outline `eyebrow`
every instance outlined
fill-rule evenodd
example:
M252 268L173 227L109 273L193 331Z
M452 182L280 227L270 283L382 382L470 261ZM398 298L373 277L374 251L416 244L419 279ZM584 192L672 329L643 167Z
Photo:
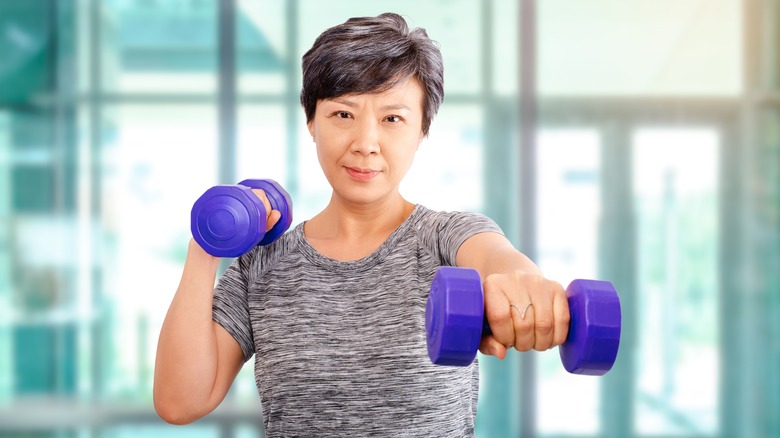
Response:
M379 108L382 110L399 110L403 109L411 111L409 107L403 104L399 103L391 104L384 105ZM353 108L358 106L357 103L345 98L341 97L337 97L329 100Z
M389 104L381 107L380 109L385 110L399 110L403 109L407 110L411 110L410 108L405 105L401 104Z
M341 97L331 98L330 100L337 103L345 105L351 107L356 107L357 105L356 103L344 98Z

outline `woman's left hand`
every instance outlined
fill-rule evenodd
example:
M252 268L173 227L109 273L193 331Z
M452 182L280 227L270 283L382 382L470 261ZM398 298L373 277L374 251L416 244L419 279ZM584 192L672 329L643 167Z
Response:
M543 351L562 344L566 340L570 318L567 296L561 284L547 279L538 274L519 271L506 274L493 274L484 279L483 286L486 316L493 334L481 338L480 352L503 359L508 349L513 347L519 351L528 351L532 349Z

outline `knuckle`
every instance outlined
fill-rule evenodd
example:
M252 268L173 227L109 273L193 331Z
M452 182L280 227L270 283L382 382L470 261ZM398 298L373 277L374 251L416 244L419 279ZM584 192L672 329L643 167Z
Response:
M508 311L498 310L492 310L494 311L487 312L486 316L488 321L491 326L496 325L504 324L508 322L511 318L511 316Z
M529 318L522 319L518 317L513 319L514 326L517 333L523 333L532 332L534 329L534 322Z
M552 348L552 343L550 342L536 342L538 343L534 346L534 350L542 352L546 351Z
M492 274L488 276L483 280L483 287L486 293L491 292L489 293L498 292L503 289L503 280L501 274Z
M535 329L538 334L545 336L552 334L554 327L554 322L550 319L537 319L535 323Z
M571 316L569 310L568 312L568 308L561 316L559 319L561 325L566 327L568 328L570 324L571 320Z
M521 352L525 352L529 351L533 349L534 343L532 338L524 337L526 338L516 340L514 347L517 351Z
M554 339L553 338L553 343L551 346L551 348L555 346L561 345L566 342L567 332L563 332L559 334L557 332Z

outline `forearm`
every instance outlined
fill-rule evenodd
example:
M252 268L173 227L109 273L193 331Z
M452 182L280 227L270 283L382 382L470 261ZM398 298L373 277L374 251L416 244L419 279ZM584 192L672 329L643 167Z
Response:
M522 273L536 275L541 275L541 271L535 263L522 253L517 250L503 235L495 233L482 233L469 238L461 247L457 255L457 266L476 268L484 280L491 274Z
M174 422L188 422L187 418L181 418L183 413L192 413L196 416L202 416L201 411L211 409L211 400L217 374L218 362L218 348L212 315L212 307L214 283L219 263L219 259L204 252L194 241L190 241L181 281L165 319L160 334L155 369L154 393L155 405L166 420ZM175 406L175 412L170 411Z
M489 253L485 261L482 274L486 277L493 274L501 274L517 272L521 272L526 274L541 275L541 271L538 266L525 255L511 246L502 246Z

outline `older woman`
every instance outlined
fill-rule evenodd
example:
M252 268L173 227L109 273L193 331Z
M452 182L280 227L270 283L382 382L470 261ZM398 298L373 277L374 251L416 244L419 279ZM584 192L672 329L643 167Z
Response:
M542 277L537 267L510 244L493 221L475 213L433 211L405 200L398 190L443 99L443 63L437 46L422 29L410 30L403 18L395 14L355 18L325 31L303 57L303 85L301 100L322 170L332 188L331 200L319 214L302 223L270 245L257 247L236 260L213 288L218 262L191 240L182 278L161 332L155 377L155 405L162 418L172 423L189 423L207 414L221 402L242 365L254 356L256 379L267 436L473 436L478 392L478 364L460 368L431 365L427 354L425 336L425 303L435 270L442 265L470 267L478 270L484 280L486 312L493 334L483 339L479 351L503 358L508 348L545 350L562 343L566 338L569 314L563 287ZM271 209L262 191L255 191L268 206L268 229L279 219L280 213ZM510 304L534 302L524 317Z

